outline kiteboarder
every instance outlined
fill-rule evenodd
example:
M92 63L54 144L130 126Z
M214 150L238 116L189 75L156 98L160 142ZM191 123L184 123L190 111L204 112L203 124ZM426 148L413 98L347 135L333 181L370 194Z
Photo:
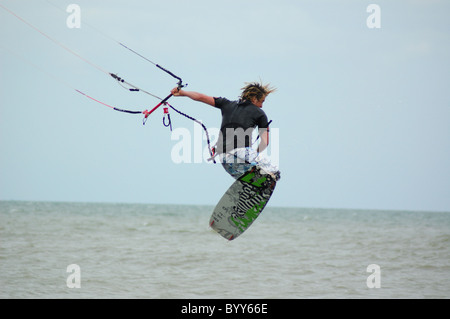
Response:
M184 90L178 87L172 89L171 93L175 96L184 96L189 98L212 106L221 110L222 116L222 121L218 141L214 149L214 156L218 157L224 168L233 178L237 179L252 167L257 165L261 168L261 172L269 174L277 180L281 177L278 167L272 164L268 158L261 154L267 147L269 143L269 122L265 113L262 108L266 98L269 94L276 90L269 85L256 82L252 83L248 83L242 88L242 92L239 99L234 101L221 97L214 97L198 92ZM258 126L259 139L259 144L256 150L252 148L252 132Z

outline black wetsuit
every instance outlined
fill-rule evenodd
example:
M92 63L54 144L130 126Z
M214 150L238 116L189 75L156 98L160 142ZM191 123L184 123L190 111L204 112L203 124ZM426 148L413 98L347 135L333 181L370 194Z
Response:
M214 98L216 107L220 109L222 113L222 121L219 138L216 147L216 153L225 153L237 148L250 147L252 143L251 139L254 128L258 127L258 129L268 129L268 120L264 111L259 107L246 100L233 101L220 97L218 98Z

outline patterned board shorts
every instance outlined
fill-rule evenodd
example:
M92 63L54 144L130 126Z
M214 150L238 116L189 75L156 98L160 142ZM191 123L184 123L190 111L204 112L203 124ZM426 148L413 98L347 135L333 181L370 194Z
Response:
M253 149L249 147L245 148L239 148L227 153L219 154L219 160L224 168L233 178L237 179L254 166L259 166L263 172L273 175L278 181L280 178L280 172L277 166L273 165L268 158L258 153Z

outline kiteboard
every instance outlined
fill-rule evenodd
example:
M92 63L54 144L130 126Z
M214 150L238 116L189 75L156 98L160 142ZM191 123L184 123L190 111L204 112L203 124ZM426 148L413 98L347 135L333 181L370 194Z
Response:
M263 174L258 166L255 166L245 173L232 184L222 197L216 206L210 219L210 227L227 240L231 240L235 239L248 229L251 225L261 213L271 197L276 185L276 180L269 174Z

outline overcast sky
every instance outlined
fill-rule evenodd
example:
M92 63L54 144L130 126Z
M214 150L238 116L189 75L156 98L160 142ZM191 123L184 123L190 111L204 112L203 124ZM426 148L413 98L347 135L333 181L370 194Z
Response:
M236 99L244 82L263 80L278 88L265 102L264 109L272 123L272 146L267 152L279 164L282 176L271 201L271 206L450 211L450 23L448 19L450 2L446 0L377 1L343 0L280 1L243 0L219 1L193 0L189 1L1 0L2 5L103 70L114 73L143 89L164 98L177 82L156 67L117 44L117 40L183 78L190 90ZM200 137L201 127L171 111L173 134L162 124L163 110L157 110L142 126L142 116L116 112L77 93L77 89L107 104L134 110L151 109L158 100L140 92L127 92L107 75L54 43L0 7L0 200L26 200L195 204L215 205L234 180L218 165L213 165L198 157L197 149L207 145ZM182 111L201 120L212 132L220 126L220 110L175 96L169 101ZM66 9L72 2L81 8L81 28L68 28ZM178 163L180 146L191 149L190 162ZM379 10L367 10L370 4L376 4Z

